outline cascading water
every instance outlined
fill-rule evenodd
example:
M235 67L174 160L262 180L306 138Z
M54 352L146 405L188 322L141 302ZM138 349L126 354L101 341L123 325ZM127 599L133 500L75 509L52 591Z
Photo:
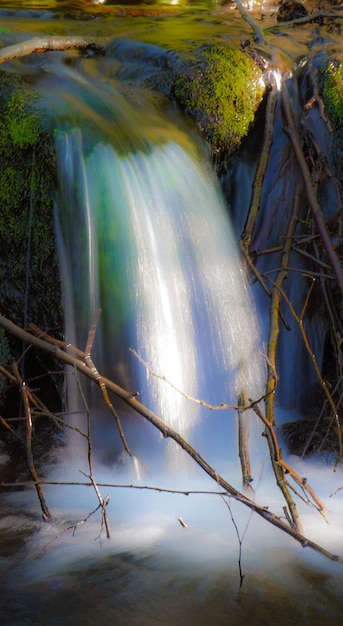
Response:
M200 416L200 408L173 387L193 398L199 398L217 406L222 402L236 404L241 394L254 399L262 395L261 357L258 352L258 333L256 320L228 218L218 186L208 168L201 164L190 143L171 127L170 134L176 137L174 141L150 126L143 130L134 110L128 123L130 108L115 91L100 99L96 88L75 75L73 83L68 72L69 89L64 84L59 95L55 86L54 97L59 102L67 92L74 94L71 114L88 107L88 115L77 130L66 123L56 133L60 187L57 210L57 218L65 280L67 333L78 346L85 346L95 310L101 309L99 336L93 357L99 370L112 377L122 370L141 395L142 401L185 438L189 436ZM226 454L232 449L236 426L227 429ZM149 369L130 356L129 347L137 353Z
M139 394L142 400L191 442L233 484L242 487L238 459L236 411L209 411L176 392L161 376L186 393L212 403L237 402L243 392L254 398L262 394L260 375L265 360L259 356L258 329L224 203L204 153L162 115L151 114L151 104L127 105L107 79L100 83L62 65L46 61L47 76L39 79L41 92L56 115L59 191L56 203L56 223L63 280L68 341L84 350L96 309L101 311L91 357L99 371ZM79 413L76 424L84 429L86 403L91 413L94 443L99 453L94 475L102 494L111 493L107 510L112 534L110 542L103 539L99 510L92 514L98 503L94 489L70 483L88 480L87 458L72 444L47 477L59 483L44 487L55 520L47 526L39 524L40 510L31 489L4 495L2 525L7 539L9 528L16 529L15 549L5 556L0 621L7 626L20 623L127 625L175 624L186 626L265 624L337 624L341 616L342 563L331 563L299 545L233 500L209 493L219 488L194 466L194 473L184 471L184 460L145 422L118 406L128 443L145 468L141 481L124 463L117 465L122 449L103 400L91 385L82 399L73 372L68 384L69 408ZM298 506L305 532L332 551L342 553L341 500L327 495L342 486L341 472L291 459L300 476L315 478L317 492L328 508L322 517L304 501ZM260 229L262 248L276 245L279 227L267 233L263 230L275 203L279 206L297 175L277 116L272 155L265 178ZM253 469L254 499L282 517L284 501L270 476L270 458L258 425L250 447L259 447ZM245 218L255 166L249 154L232 173L230 202L236 217L238 212ZM281 400L307 377L299 378L300 348L292 338L293 362L285 361L291 375L282 374ZM316 352L320 358L324 330L320 330ZM162 489L181 489L189 495L158 492ZM128 351L133 348L146 365ZM249 414L252 430L255 426L255 416ZM131 44L125 41L123 58ZM318 325L310 338L313 346ZM141 76L138 62L135 77Z

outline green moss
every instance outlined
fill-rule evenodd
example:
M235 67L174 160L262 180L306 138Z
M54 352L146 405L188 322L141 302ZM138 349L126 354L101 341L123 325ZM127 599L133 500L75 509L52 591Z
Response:
M33 107L35 98L30 91L25 89L12 95L7 105L7 121L10 137L14 145L20 148L26 148L35 145L38 140L40 132L40 122L38 113Z
M55 245L53 210L55 191L55 158L53 152L52 130L44 112L39 106L39 98L35 90L20 77L1 71L0 76L0 274L0 312L8 316L19 325L24 324L23 313L27 304L28 319L44 327L61 324L60 288Z
M340 180L343 180L343 64L337 60L332 60L323 65L320 71L320 75L321 91L325 108L325 112L331 124L333 132L332 134L333 142L333 157L337 175Z
M327 113L330 118L332 124L338 127L343 126L343 65L337 61L330 61L322 70L321 74L322 82L322 93Z
M261 78L262 72L248 55L242 51L232 46L225 47L216 45L205 49L201 53L200 58L195 68L180 75L175 82L175 94L177 98L195 117L201 129L210 143L214 153L220 153L224 151L233 152L247 133L256 113L264 92L264 86Z

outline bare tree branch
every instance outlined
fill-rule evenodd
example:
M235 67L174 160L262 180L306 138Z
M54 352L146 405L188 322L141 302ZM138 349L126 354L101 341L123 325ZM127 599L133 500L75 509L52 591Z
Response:
M27 56L33 53L52 51L60 51L74 49L91 49L104 50L104 41L97 38L89 39L85 39L84 37L72 36L52 36L47 38L38 37L5 47L0 50L0 64L21 57Z
M153 426L159 430L164 437L173 439L197 464L211 478L229 495L264 519L290 536L304 547L309 547L334 561L343 561L339 556L331 553L304 535L272 512L266 507L259 505L236 489L228 481L218 474L214 468L178 433L168 426L151 411L138 401L135 394L129 393L111 381L103 377L103 381L107 389L111 391L133 409L150 422ZM26 343L34 345L38 349L46 352L65 363L73 366L90 379L99 384L91 369L83 362L75 357L45 341L34 336L17 326L5 317L0 315L0 326Z

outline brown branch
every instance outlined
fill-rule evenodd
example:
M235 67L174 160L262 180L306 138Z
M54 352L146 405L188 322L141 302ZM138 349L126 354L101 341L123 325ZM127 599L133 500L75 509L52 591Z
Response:
M91 39L85 39L84 37L72 36L52 36L47 38L38 37L5 47L0 50L0 64L21 57L27 56L33 53L52 51L61 51L73 49L91 49L104 50L104 43L97 38Z
M248 423L249 416L246 410L240 409L238 412L238 443L239 455L242 473L243 487L251 491L252 490L251 483L253 480L251 472L251 468L248 443L249 437L249 421ZM247 404L246 394L242 393L240 399L243 407Z
M164 437L173 439L197 464L209 476L229 495L271 524L289 535L304 547L309 547L334 561L343 561L340 557L329 552L324 548L308 538L265 507L259 505L236 489L221 476L215 470L181 435L168 426L151 411L139 402L134 394L127 392L111 381L103 377L104 384L111 391L158 429ZM73 366L90 379L99 384L89 367L83 362L60 349L32 335L17 326L0 314L0 326L26 343L34 345L38 349L45 351L61 361Z
M157 372L153 369L150 366L133 348L129 348L129 350L144 366L148 370L150 374L159 379L164 381L186 399L194 403L214 411L225 410L245 411L253 407L255 403L258 403L265 399L265 395L262 396L255 400L244 405L236 404L228 404L223 402L218 405L214 405L203 400L194 397L185 392L177 386L164 375Z
M241 247L249 254L256 221L260 207L262 188L265 174L268 163L271 148L273 141L275 112L279 94L273 74L270 75L270 89L267 100L265 119L265 124L263 142L260 152L256 170L252 187L252 193L246 221L243 230L241 237Z
M329 12L324 10L318 10L306 16L292 20L277 23L264 29L264 32L267 33L271 31L275 32L276 30L281 29L293 28L294 26L301 25L321 20L325 18L332 19L342 19L342 14L338 13Z
M80 470L82 474L86 477L90 479L92 485L96 493L102 512L102 523L104 524L106 531L106 537L110 539L110 532L109 525L106 508L108 504L109 500L109 496L107 496L103 499L101 495L97 485L92 474L87 474Z
M17 364L14 362L13 367L14 373L19 385L21 391L24 407L26 418L26 457L28 468L35 483L37 493L41 506L43 521L50 522L52 518L48 507L45 498L34 463L32 449L32 437L33 425L30 405L25 383L21 378Z
M105 402L115 420L118 431L125 450L128 455L132 457L133 454L129 447L124 434L120 419L109 398L104 380L96 368L91 357L91 352L95 336L98 319L100 314L100 310L95 311L95 317L90 329L87 341L86 350L84 355L86 363L91 370L101 390Z
M303 490L307 491L309 495L313 500L318 510L323 512L324 506L312 488L304 477L300 477L290 465L282 459L280 448L277 439L274 427L263 414L259 407L255 406L255 411L256 413L265 425L270 438L272 442L272 446L271 447L275 456L274 459L274 463L282 469L282 478L284 481L284 472L288 473L298 485L302 487Z
M288 226L284 246L281 257L281 269L278 273L275 283L272 290L270 309L270 322L267 353L269 366L268 371L266 390L267 393L265 402L266 412L266 421L272 426L274 425L275 391L277 382L276 369L276 355L279 333L279 318L281 295L281 287L288 274L286 268L289 263L292 241L299 216L300 199L298 190L295 196L293 209ZM271 461L277 483L281 490L287 503L288 508L293 522L298 528L301 528L300 520L295 503L290 493L284 478L284 468L277 461L280 456L279 447L276 440L276 436L272 436L272 432L271 428L266 428L265 433L269 448Z
M256 22L250 15L248 11L240 0L235 0L236 7L245 21L249 24L254 32L254 40L260 44L265 43L265 39L261 30L258 26Z

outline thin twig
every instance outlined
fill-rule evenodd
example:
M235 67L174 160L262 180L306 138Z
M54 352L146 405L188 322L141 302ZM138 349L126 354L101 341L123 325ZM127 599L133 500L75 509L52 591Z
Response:
M20 387L23 401L26 418L26 458L29 471L35 483L37 493L41 506L43 521L50 522L52 518L41 485L35 466L33 458L32 445L32 435L33 427L30 404L25 383L21 378L17 364L14 362L13 367L14 373Z
M250 25L254 32L254 40L258 43L263 44L261 43L265 43L265 40L263 34L261 30L258 26L254 19L250 16L248 12L243 5L241 1L242 0L235 0L235 5L245 21Z
M106 537L110 539L110 532L108 519L106 509L109 501L109 497L108 495L103 499L98 488L98 486L94 479L93 475L83 472L81 469L80 471L85 477L89 478L96 493L102 512L102 523L104 524L106 531Z
M249 403L245 404L228 404L223 402L218 405L214 405L203 400L194 397L185 392L177 386L164 375L157 372L132 348L128 349L144 366L150 374L159 379L164 381L182 396L191 402L207 408L212 411L227 410L244 411L253 408L254 404L262 401L265 399L265 395L264 395Z

